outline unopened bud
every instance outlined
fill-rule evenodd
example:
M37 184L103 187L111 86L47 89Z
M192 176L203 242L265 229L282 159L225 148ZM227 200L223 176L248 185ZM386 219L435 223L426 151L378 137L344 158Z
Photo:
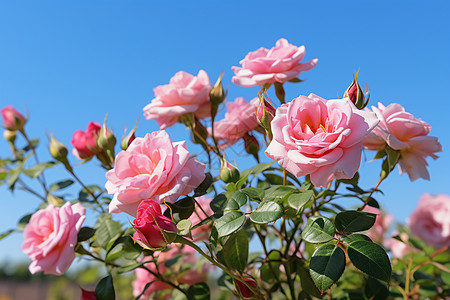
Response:
M98 147L100 150L113 149L116 143L116 139L113 133L107 128L106 123L104 123L99 133L98 139L97 142Z
M121 148L125 151L134 140L135 138L135 134L137 127L137 123L138 125L137 121L134 127L127 136L123 137L121 141ZM125 135L125 132L124 133Z
M271 137L271 123L274 118L276 111L276 109L269 102L264 99L260 97L260 101L259 105L257 109L257 121L260 126L265 129L265 130L270 139Z
M247 286L249 286L254 290L258 289L257 288L257 283L251 278L240 278L247 284L245 284L239 280L234 279L237 289L238 293L242 296L243 299L248 299L258 296Z
M192 132L193 136L193 142L199 144L205 144L205 142L208 136L208 132L207 130L201 122L196 118L195 119L193 130L195 132Z
M209 93L210 103L211 101L211 115L213 119L214 119L217 113L219 105L225 100L226 96L226 92L224 91L222 83L223 73L221 73L217 81L212 88Z
M240 179L240 175L239 170L224 159L223 161L222 159L222 164L220 172L220 178L226 183L236 182Z
M354 77L353 80L352 84L348 87L344 94L344 98L347 97L351 100L358 109L362 109L366 107L368 103L370 96L370 91L364 93L361 88L358 82L358 76L359 70Z
M55 139L54 135L52 133L50 140L50 153L54 159L55 158L58 161L63 162L67 161L68 150L65 145Z
M1 113L3 120L3 127L7 129L13 131L17 130L22 131L25 124L26 124L27 120L23 115L16 110L15 110L13 106L10 105L5 107L1 109Z
M6 141L7 141L11 144L13 145L15 141L16 137L16 133L17 132L13 131L6 129L3 134Z

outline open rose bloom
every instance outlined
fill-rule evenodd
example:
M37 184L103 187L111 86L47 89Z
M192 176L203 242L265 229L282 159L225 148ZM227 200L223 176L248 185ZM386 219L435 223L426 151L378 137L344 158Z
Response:
M305 57L305 46L298 47L291 44L284 38L277 40L275 47L268 49L262 47L253 52L249 52L244 59L240 61L241 67L231 67L235 75L232 79L232 83L245 87L255 86L278 82L282 83L295 78L302 72L310 70L317 65L318 59L314 59L305 63L299 63Z
M82 223L84 222L86 209L79 203L72 205L67 201L62 207L57 207L50 205L33 214L29 222L24 230L24 241L22 245L22 251L28 255L32 261L29 267L29 269L32 274L43 271L46 274L62 275L67 271L75 257L75 247L77 243L77 235L81 228Z
M273 139L265 152L267 156L277 161L285 169L297 177L310 174L311 182L318 187L326 187L334 179L347 179L352 178L359 168L362 150L362 140L376 125L378 121L374 113L358 110L348 98L333 100L326 100L311 93L308 97L300 96L289 103L283 105L277 109L275 117L271 124Z
M378 107L372 106L372 109L376 114L380 122L373 132L364 139L364 148L367 150L383 150L386 145L395 150L400 150L399 168L400 174L407 173L412 182L420 178L429 180L430 176L427 169L427 163L425 159L429 156L436 160L438 157L435 153L442 151L442 147L438 141L438 137L428 136L431 130L431 126L427 123L407 112L400 104L391 104L386 107L379 102Z
M205 166L194 158L190 158L185 141L173 143L166 131L158 131L147 135L143 138L136 138L126 150L118 153L115 160L115 167L106 173L107 182L105 186L107 191L114 196L109 206L109 213L125 212L135 217L141 200L150 199L160 203L169 202L173 203L182 195L186 195L196 188L205 178Z
M200 70L197 76L181 71L175 74L170 80L170 84L158 86L154 90L155 98L143 109L146 120L156 120L161 129L165 129L175 124L183 114L194 113L199 120L210 116L210 112L211 108L209 100L209 92L211 87L208 75L205 71Z

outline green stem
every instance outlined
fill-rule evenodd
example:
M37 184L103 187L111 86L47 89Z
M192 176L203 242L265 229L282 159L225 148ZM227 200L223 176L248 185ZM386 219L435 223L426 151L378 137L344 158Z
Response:
M70 168L70 169L66 167L67 170L74 178L83 188L84 189L92 196L94 201L102 211L102 212L106 212L106 211L101 205L98 201L98 200L94 193L86 186L84 184L74 172L73 169Z
M188 296L187 292L183 289L177 285L168 280L165 279L160 272L156 273L152 271L143 265L139 267L144 269L153 275L160 280L160 281L165 283L168 284L181 292L185 295ZM157 265L156 262L155 265Z

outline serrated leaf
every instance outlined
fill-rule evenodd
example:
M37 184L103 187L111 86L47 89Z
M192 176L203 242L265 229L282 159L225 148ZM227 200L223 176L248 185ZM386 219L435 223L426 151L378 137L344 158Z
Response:
M313 190L307 190L300 193L296 193L292 194L288 197L288 204L294 209L298 212L309 202L314 194Z
M56 165L59 162L52 162L54 161L50 162L37 164L27 169L25 169L24 168L23 173L31 178L36 178L41 174L47 169Z
M388 256L383 248L377 244L369 241L364 241L356 241L350 244L349 245L347 250L348 256L353 265L358 269L363 272L377 279L387 282L389 282L392 273L391 264Z
M262 201L260 200L264 198L265 193L264 189L259 188L247 187L243 189L240 191L244 193L251 199L249 200L258 201Z
M203 282L199 283L195 283L194 285L190 286L187 292L188 298L188 299L197 300L209 300L210 298L210 290L207 284Z
M110 275L100 280L95 289L95 295L97 299L98 300L115 300L115 294L112 276Z
M219 237L223 237L228 235L238 230L245 222L246 218L244 214L240 211L231 211L224 215L215 222L215 226L217 230L218 234Z
M99 216L97 223L94 226L96 233L97 241L101 247L108 250L109 247L111 247L115 240L120 236L122 227L118 222L112 220L110 214L104 213Z
M266 190L265 191L264 201L278 201L288 196L294 192L296 190L295 187L291 186L277 185L273 185L275 186L272 186Z
M360 211L343 211L336 215L335 222L336 230L341 233L348 233L364 231L370 229L374 225L376 218L376 214Z
M349 235L346 235L342 236L342 239L345 244L348 245L353 242L357 241L361 241L361 240L365 241L369 241L372 242L372 240L367 236L363 234L353 234Z
M55 191L63 189L73 184L74 182L75 181L69 179L67 180L62 181L52 184L49 189L51 191Z
M247 234L245 230L241 230L236 233L230 236L226 242L223 248L224 254L224 258L227 266L242 273L247 265L249 250L249 243Z
M315 283L318 289L322 292L326 291L330 287L340 278L345 268L346 259L344 251L338 247L329 244L325 244L316 249L311 258L310 263L310 272L311 276Z
M250 215L250 219L253 223L262 224L266 224L272 222L276 220L282 216L284 211L283 210L282 206L276 202L272 201L262 201L258 206L255 211L253 211Z
M306 225L302 233L302 238L306 241L310 243L325 243L333 239L335 234L335 227L332 221L325 217L319 216L311 216L308 220Z
M247 203L247 195L239 191L235 191L231 197L228 201L224 210L225 214L226 213L229 211L237 211L241 209L239 208Z

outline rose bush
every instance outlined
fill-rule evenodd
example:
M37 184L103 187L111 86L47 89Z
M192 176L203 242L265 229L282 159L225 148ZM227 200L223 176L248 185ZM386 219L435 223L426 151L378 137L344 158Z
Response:
M73 204L67 202L61 207L56 207L50 204L44 209L38 211L32 215L30 220L24 230L24 241L22 245L22 251L29 256L32 261L29 267L29 269L32 274L43 271L46 274L62 275L67 271L75 257L75 247L77 243L77 235L81 228L82 223L84 222L86 209L79 203Z
M334 179L348 179L353 177L359 167L362 149L362 140L376 125L378 121L373 113L358 110L348 98L337 100L326 100L311 93L308 97L300 96L289 103L283 105L277 109L275 117L271 124L273 139L265 152L267 156L277 161L284 168L297 177L310 174L312 183L318 187L325 187Z
M116 213L123 211L135 217L141 200L150 199L161 203L168 202L175 202L179 196L188 194L202 182L205 177L204 171L205 165L190 157L185 142L172 142L168 134L164 130L148 134L143 138L136 138L127 149L117 154L114 168L105 174L108 181L105 185L107 192L114 195L109 207L109 212Z

